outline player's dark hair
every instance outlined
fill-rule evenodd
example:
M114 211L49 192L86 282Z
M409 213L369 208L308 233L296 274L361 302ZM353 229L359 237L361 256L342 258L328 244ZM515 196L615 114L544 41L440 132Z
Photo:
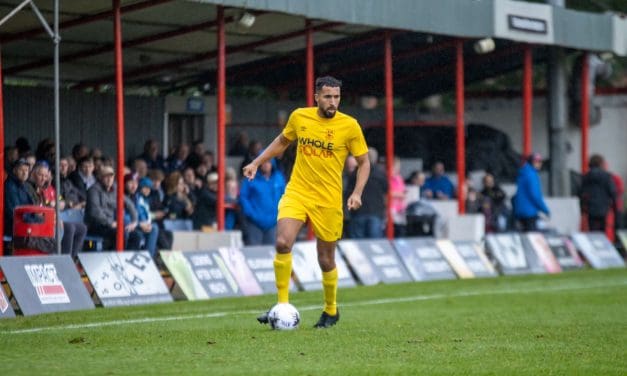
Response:
M331 76L324 76L316 79L315 84L315 88L316 92L319 92L322 88L323 86L332 87L336 87L341 88L343 82Z

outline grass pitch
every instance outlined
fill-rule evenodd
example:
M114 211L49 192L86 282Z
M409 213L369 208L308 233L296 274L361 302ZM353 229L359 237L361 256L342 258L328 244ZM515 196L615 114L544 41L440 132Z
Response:
M66 374L129 375L220 375L224 374L257 375L424 375L442 374L549 375L626 375L627 368L627 269L601 271L589 270L552 275L508 277L485 279L427 282L342 289L338 292L342 319L336 327L320 331L312 328L321 311L322 292L292 294L291 301L301 312L301 328L290 332L272 331L256 322L255 316L275 303L273 295L204 301L62 313L0 320L0 370L3 375Z

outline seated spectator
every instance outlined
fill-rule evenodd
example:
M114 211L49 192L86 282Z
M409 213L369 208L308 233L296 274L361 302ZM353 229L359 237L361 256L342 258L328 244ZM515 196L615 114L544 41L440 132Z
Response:
M228 156L245 156L248 150L249 138L247 133L243 131L239 131L229 151Z
M71 154L75 161L79 161L85 157L89 156L90 152L89 148L85 145L81 143L79 143L74 145L72 149Z
M185 162L186 166L191 167L194 169L202 162L203 156L205 152L205 146L203 140L195 140L192 145L192 149Z
M432 171L432 175L428 178L426 180L421 193L421 197L432 199L450 199L454 197L454 185L445 174L444 164L438 161L433 166Z
M506 195L504 191L497 183L493 175L489 173L486 173L483 178L483 188L481 192L483 199L481 211L486 216L486 232L502 232L507 230L509 226L508 224L510 215L509 210L506 205Z
M30 181L34 195L32 200L35 205L50 207L56 207L56 192L54 188L51 184L51 175L47 161L40 161L35 164ZM87 230L85 223L70 223L59 219L60 229L62 229L61 238L61 253L68 254L75 256L82 251ZM65 201L59 200L59 210L65 210Z
M103 245L104 249L115 249L118 224L117 219L117 192L113 167L105 165L101 167L98 180L88 191L85 213L85 222L88 227L89 234L103 237ZM137 219L137 212L132 202L125 196L124 201L125 211L129 216L129 223L124 229L124 234L125 248L130 249L137 248L140 239L133 231L136 225Z
M240 203L246 230L244 235L246 245L254 245L271 244L275 243L278 208L278 204L285 190L286 184L285 178L281 172L276 166L274 160L270 160L261 165L253 180L243 179L240 194Z
M139 180L138 185L138 195L141 195L148 206L148 209L151 221L154 225L159 227L159 232L157 242L157 247L160 249L171 249L173 238L172 232L165 229L163 225L163 221L166 215L162 200L160 200L158 194L154 196L154 185L151 179L146 177Z
M157 225L152 223L149 205L144 196L138 192L138 182L136 174L127 174L124 176L125 188L125 194L134 205L137 212L137 225L133 231L138 234L139 237L144 239L145 247L154 259L157 255L157 244L159 233L159 229Z
M140 179L147 176L148 172L148 165L146 161L142 158L135 158L132 165L131 170L134 174L136 174L138 179Z
M167 172L180 171L186 166L186 161L189 155L190 150L189 149L189 145L185 143L181 143L168 158L166 162L167 166Z
M241 223L239 202L240 188L237 173L233 168L227 167L225 171L225 230L232 230L236 228L241 228Z
M413 195L411 199L408 196L408 203L410 203L419 200L422 196L424 192L424 185L426 180L426 176L423 171L415 170L414 169L408 177L405 182L408 195Z
M86 201L87 195L87 191L92 185L96 183L95 166L93 158L89 156L86 156L79 160L78 159L78 163L77 170L70 174L69 178L76 188L81 201Z
M176 171L169 174L164 181L165 188L164 207L167 219L190 219L194 211L194 206L188 195L188 189L180 172Z
M84 195L69 178L69 171L70 165L68 157L63 157L59 159L59 164L60 172L59 170L61 188L59 192L65 203L66 208L77 209L84 209L86 201L86 191Z
M163 157L159 152L159 143L153 139L149 139L144 143L143 153L139 157L143 159L146 163L149 170L159 169L160 170L165 170L165 161Z

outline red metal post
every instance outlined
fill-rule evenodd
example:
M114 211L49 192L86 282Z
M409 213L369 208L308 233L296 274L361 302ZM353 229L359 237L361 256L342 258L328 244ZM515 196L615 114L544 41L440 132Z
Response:
M527 158L531 153L532 108L533 91L532 76L532 50L531 46L527 44L524 49L523 80L523 155Z
M384 41L384 66L385 88L385 107L386 147L386 162L387 179L390 183L393 175L394 159L395 152L394 149L394 114L393 101L394 97L393 90L393 74L392 43L390 31L386 31ZM390 208L392 200L390 190L388 190L387 209L387 220L386 235L391 241L394 237L394 228Z
M124 170L125 152L125 135L124 112L124 97L123 74L122 42L121 19L120 0L113 0L114 22L114 42L115 64L116 102L117 145L117 228L116 247L119 252L124 250Z
M589 98L590 94L589 79L589 57L588 53L584 53L581 72L581 113L580 117L581 127L581 168L582 174L588 173L588 161L589 129Z
M2 177L4 182L5 171L4 168L5 164L4 159L5 161L4 148L5 143L4 136L4 131L3 90L2 62L1 52L0 54L0 177ZM4 214L4 186L0 190L0 212ZM4 215L0 215L0 236L4 236ZM0 244L0 257L3 256L3 248L4 244L3 240Z
M456 46L456 142L456 152L458 184L457 188L458 204L458 210L459 214L465 214L465 192L464 188L465 184L465 137L464 114L464 69L463 46L463 41L458 39Z
M312 23L311 20L306 20L305 34L306 40L306 103L308 107L314 106L314 56L313 33ZM310 222L307 227L307 240L314 240L314 234L312 226Z
M225 179L224 175L225 171L225 133L226 81L225 57L226 53L225 42L225 31L224 10L224 6L218 6L217 9L217 73L217 147L218 169L217 214L217 223L219 231L223 231L225 225L224 206L225 184Z

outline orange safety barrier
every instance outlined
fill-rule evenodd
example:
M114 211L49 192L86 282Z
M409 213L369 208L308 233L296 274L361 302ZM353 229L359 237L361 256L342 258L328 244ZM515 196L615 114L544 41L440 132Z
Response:
M46 255L46 252L36 249L31 249L16 245L14 241L18 238L27 238L31 237L38 238L54 238L55 234L55 212L54 208L30 205L25 206L19 206L15 208L14 213L13 239L14 243L13 255L17 256L40 255Z

